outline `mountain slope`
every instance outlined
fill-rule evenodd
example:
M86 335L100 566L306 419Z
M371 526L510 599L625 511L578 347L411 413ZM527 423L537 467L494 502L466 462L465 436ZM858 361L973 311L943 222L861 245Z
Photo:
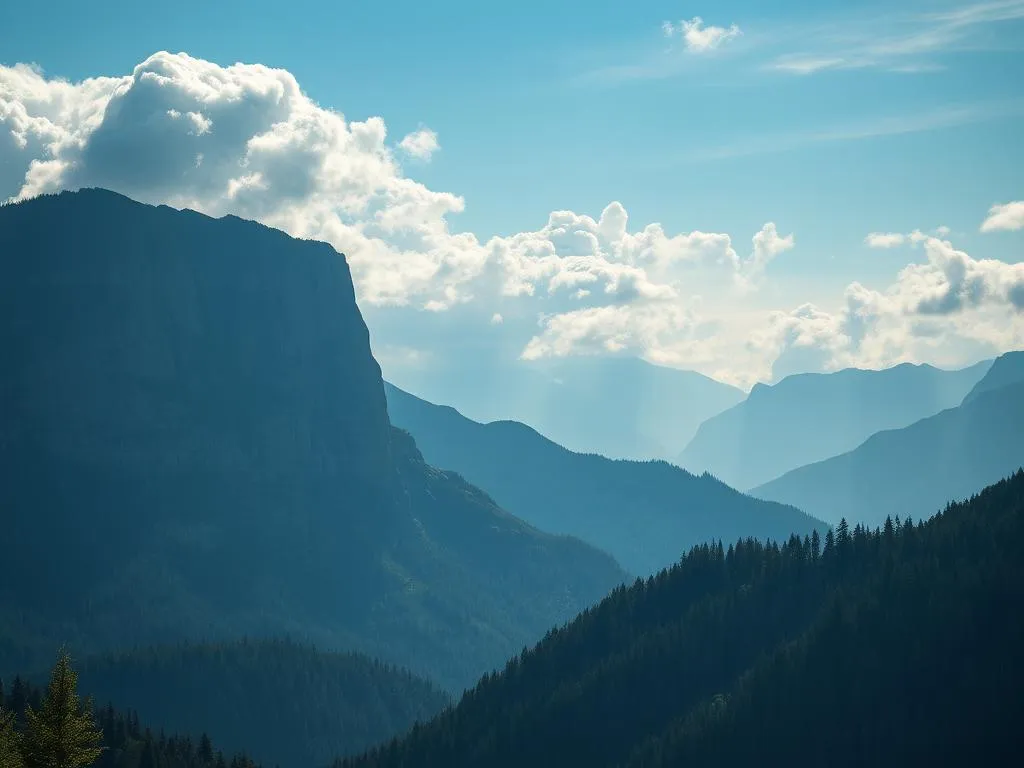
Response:
M622 589L479 683L457 705L400 740L342 764L350 768L566 766L597 768L696 765L1002 765L1010 747L1019 746L1024 666L1018 649L1024 640L1024 620L1018 608L1024 596L1024 471L967 502L952 506L924 525L889 523L880 532L843 528L823 546L794 539L779 547L750 542L728 548L703 547L693 550L680 564L650 580Z
M677 461L692 472L708 471L732 486L745 490L761 485L793 469L849 451L878 431L902 427L956 405L985 374L992 363L988 361L959 371L944 371L929 366L904 364L880 371L848 369L828 374L803 374L791 376L771 386L757 384L744 402L705 422Z
M971 390L964 398L963 404L971 402L986 392L1024 381L1024 351L1016 351L1003 354L995 360L986 374Z
M561 445L575 451L628 459L672 459L684 448L702 422L743 400L743 391L696 373L654 365L636 358L599 356L504 362L484 355L440 365L439 370L408 372L392 379L401 388L419 393L430 401L450 403L475 421L513 420L529 425Z
M966 399L962 406L946 410L902 429L880 432L850 452L794 470L752 491L758 497L796 505L833 523L842 518L877 525L888 515L919 518L955 499L966 497L1024 465L1024 381L993 389L979 384L978 393Z
M449 697L426 681L358 655L320 652L311 647L280 641L256 641L214 645L189 645L141 650L84 659L79 665L81 691L97 700L136 711L142 720L173 732L215 735L219 745L230 752L243 751L261 764L288 767L326 765L336 756L357 753L408 730L416 721L429 719L449 704Z
M18 543L0 562L0 670L49 655L60 641L86 652L181 641L289 634L329 648L357 649L413 670L454 689L464 685L539 634L599 598L624 577L611 558L573 540L540 534L445 474L432 472L401 439L396 449L378 366L372 357L345 260L326 244L300 241L251 222L146 206L102 190L86 190L0 207L0 360L0 502L5 536ZM481 566L479 551L499 552L518 579ZM423 510L422 484L434 485L447 504ZM460 539L449 534L453 519L476 523Z
M504 508L543 530L576 536L614 555L630 572L647 575L673 563L695 543L748 537L784 540L792 533L807 534L816 526L823 532L827 526L790 507L753 500L709 477L697 477L664 462L614 461L601 456L572 453L523 425L513 422L476 423L451 408L431 404L387 383L385 389L391 421L413 434L428 463L456 471L489 494Z

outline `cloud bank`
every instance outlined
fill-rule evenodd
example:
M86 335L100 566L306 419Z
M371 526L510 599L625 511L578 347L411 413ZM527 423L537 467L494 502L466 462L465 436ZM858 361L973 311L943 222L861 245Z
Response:
M1021 316L1024 282L1019 265L973 259L943 239L922 235L868 235L869 244L913 242L925 258L902 271L891 286L875 291L854 282L831 308L808 305L769 314L747 310L750 297L772 278L772 264L798 245L795 236L769 221L746 239L700 230L669 232L656 222L633 227L623 205L611 201L596 218L572 211L554 211L538 229L487 239L452 228L451 220L466 204L457 194L433 190L405 174L402 160L428 161L441 151L437 135L425 126L393 143L380 116L354 121L309 99L289 72L256 64L220 65L182 54L156 53L128 74L69 83L29 66L0 67L0 198L20 199L62 189L102 185L144 201L254 218L295 235L326 240L348 256L363 307L408 307L435 313L462 312L485 333L519 334L522 358L587 354L631 353L658 362L692 368L742 385L770 377L798 359L821 369L925 359L953 337L991 349L1022 345ZM694 45L714 48L729 37L697 19L676 33L697 35ZM993 210L994 228L1013 228L1017 209Z

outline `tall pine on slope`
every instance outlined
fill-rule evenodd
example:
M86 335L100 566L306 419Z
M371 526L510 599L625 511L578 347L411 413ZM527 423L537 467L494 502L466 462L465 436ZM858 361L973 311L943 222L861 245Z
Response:
M77 676L67 651L61 650L40 711L31 707L27 708L23 750L26 768L83 768L92 764L101 755L103 735L93 717L91 702L81 703L77 691Z
M0 768L23 768L24 764L20 753L20 737L14 728L15 714L0 708Z

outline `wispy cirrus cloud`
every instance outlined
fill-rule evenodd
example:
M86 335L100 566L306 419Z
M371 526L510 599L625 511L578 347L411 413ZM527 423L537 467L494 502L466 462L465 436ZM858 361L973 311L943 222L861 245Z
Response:
M943 65L938 59L941 55L959 51L988 49L997 45L993 37L981 34L995 24L1024 19L1024 0L994 0L967 4L932 12L912 14L892 14L881 17L845 19L840 23L819 25L812 34L801 34L802 38L813 40L816 45L780 54L766 65L768 69L798 75L809 75L830 70L873 68L905 73L931 72L942 69Z
M923 112L873 117L843 125L839 125L812 131L754 135L714 147L696 148L677 158L682 163L703 162L790 151L808 145L860 140L932 131L1024 114L1024 101L1017 100L1002 101L960 105L951 105Z

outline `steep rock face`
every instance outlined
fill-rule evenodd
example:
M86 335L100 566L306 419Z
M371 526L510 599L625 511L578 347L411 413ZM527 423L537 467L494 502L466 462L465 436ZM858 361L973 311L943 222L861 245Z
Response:
M0 211L0 248L4 273L0 285L0 339L5 371L0 398L0 465L4 471L0 504L11 516L15 535L31 540L47 534L62 567L38 576L60 580L53 593L73 600L89 579L66 580L67 572L90 574L143 547L140 537L160 537L173 557L192 557L195 570L237 571L237 578L196 583L215 600L273 588L281 600L323 609L335 597L349 608L361 595L338 580L343 562L378 548L396 511L389 459L389 427L379 370L370 353L367 331L358 311L346 262L327 245L298 241L253 223L147 207L104 191L92 190L41 199ZM301 590L262 577L285 558L290 569L306 569ZM264 570L241 573L252 562L264 563Z
M440 556L416 535L408 474L396 463L382 382L344 258L325 244L300 241L252 222L142 205L109 192L89 189L0 208L0 506L4 535L18 543L0 563L0 655L23 665L61 641L87 651L186 639L293 633L328 647L357 648L426 673L453 687L464 684L572 612L518 613L513 607L540 601L538 592L507 595L489 581L486 605L504 616L500 631L481 639L465 633L452 616L467 613L475 541L448 555L464 563L461 579L443 588L454 613L441 614L419 597L441 589L425 575L420 593L411 594L402 573L409 562L430 563ZM529 588L557 590L565 544L558 542L538 561L513 558L516 569L533 569ZM598 599L623 576L610 557L594 553L602 565L571 610ZM458 515L456 495L439 516Z

